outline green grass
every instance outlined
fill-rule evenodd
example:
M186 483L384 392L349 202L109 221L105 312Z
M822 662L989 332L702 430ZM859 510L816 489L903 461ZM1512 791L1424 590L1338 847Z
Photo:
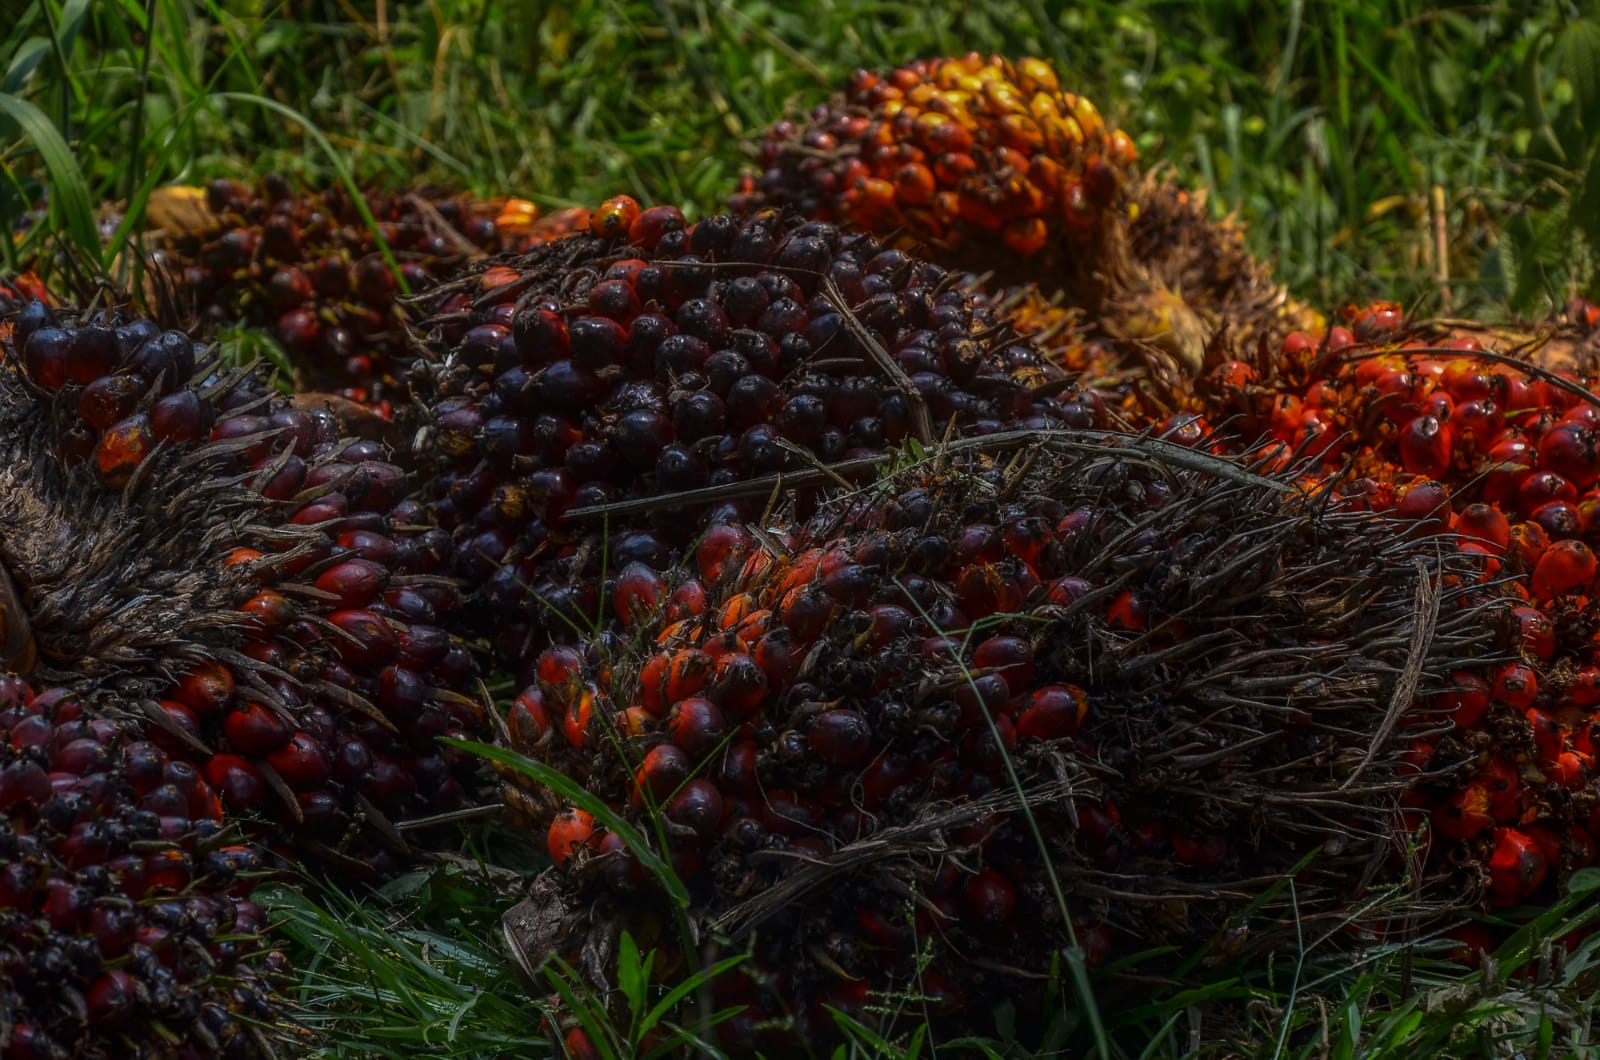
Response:
M1475 313L1489 318L1548 313L1573 292L1595 293L1594 250L1600 243L1600 21L1580 5L1491 2L1441 8L1402 0L1157 0L912 5L874 0L579 0L572 2L273 0L17 0L0 49L0 226L0 270L17 268L57 241L108 268L125 268L147 195L162 184L283 172L316 181L400 184L422 179L561 205L590 204L619 190L700 213L716 208L748 162L742 147L775 117L800 112L835 89L850 69L972 49L1054 57L1065 78L1133 132L1145 157L1208 189L1215 214L1238 213L1253 245L1301 297L1323 307L1387 296L1426 312ZM1304 938L1301 953L1261 967L1197 964L1184 984L1139 978L1139 967L1094 979L1108 1053L1119 1057L1238 1056L1282 1057L1559 1056L1593 1054L1600 942L1591 938L1558 963L1547 942L1600 917L1588 889L1511 939L1482 972L1464 974L1427 947L1374 947L1350 960L1324 939ZM628 1026L608 1021L573 977L556 970L526 983L501 947L497 915L516 894L515 876L449 867L406 877L375 894L350 895L309 885L277 891L273 903L294 953L304 1022L326 1056L538 1056L550 1046L540 1020L552 993L591 1017L612 1055L631 1055L663 993L626 976ZM1084 1055L1096 1039L1066 980L1045 1041L1010 1041L1004 1009L977 1053ZM956 1046L922 1037L886 1044L857 1029L844 1055L951 1056ZM667 1043L692 1041L700 1026L676 1003L657 1015ZM517 838L462 849L519 868ZM96 206L122 203L107 245Z
M1065 5L1032 0L944 6L864 0L776 3L727 0L587 0L504 5L475 0L223 4L198 0L29 0L0 54L0 218L14 221L50 188L50 222L35 233L95 245L87 213L98 200L127 200L135 217L152 186L269 171L394 183L422 177L556 204L589 204L620 190L706 212L726 196L746 161L740 146L776 116L801 111L834 89L850 69L969 49L1053 56L1067 77L1134 132L1146 156L1209 188L1218 214L1236 211L1249 223L1252 243L1300 294L1323 306L1382 295L1434 310L1539 313L1593 284L1591 245L1600 231L1600 168L1593 166L1600 87L1600 25L1574 5L1471 4L1441 8L1402 0L1181 3L1171 0Z

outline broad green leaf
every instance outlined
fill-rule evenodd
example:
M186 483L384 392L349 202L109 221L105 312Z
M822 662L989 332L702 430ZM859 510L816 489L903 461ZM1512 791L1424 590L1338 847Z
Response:
M50 179L50 209L53 217L57 217L80 251L95 260L99 258L99 238L92 200L83 174L71 149L54 124L32 103L9 93L0 93L0 113L20 127L25 138L33 144L47 168Z
M1575 96L1574 102L1581 114L1589 114L1600 101L1600 22L1587 18L1580 18L1569 23L1557 32L1548 55L1553 71L1572 85Z

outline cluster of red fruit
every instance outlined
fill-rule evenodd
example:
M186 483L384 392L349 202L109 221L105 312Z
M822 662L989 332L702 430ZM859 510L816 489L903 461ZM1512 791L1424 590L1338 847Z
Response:
M15 395L18 416L43 420L50 443L39 457L59 466L40 473L67 476L59 490L78 490L132 519L182 513L196 523L181 530L204 542L202 553L162 552L163 561L180 571L213 564L203 592L190 588L192 612L142 635L183 637L180 653L161 668L178 680L149 689L160 694L159 722L235 812L273 815L305 838L338 842L359 820L450 809L462 801L461 762L435 744L438 736L482 733L481 707L463 694L477 670L465 647L446 630L462 594L442 573L449 538L427 526L404 473L375 442L345 439L330 412L295 407L247 372L225 373L182 333L159 331L150 321L62 320L37 301L18 313L11 332L28 383L44 392L40 403ZM79 465L92 469L104 491L71 476ZM61 645L51 645L60 665L86 670L91 660L60 658ZM40 580L32 569L12 570L27 585Z
M1117 203L1120 187L1138 152L1125 132L1109 129L1091 100L1061 90L1055 71L1040 59L1023 59L1015 64L973 53L961 58L915 62L882 76L864 70L854 74L843 96L818 107L806 125L784 120L769 128L759 154L764 173L747 182L731 204L738 213L769 206L793 207L805 217L847 224L881 234L897 233L965 255L966 259L1003 247L1019 254L1070 255L1072 244L1089 244Z
M1594 739L1600 696L1595 547L1600 546L1600 407L1584 384L1487 353L1471 334L1412 329L1389 303L1350 312L1344 326L1276 341L1302 314L1192 195L1134 171L1134 145L1040 63L965 56L859 76L806 124L778 123L732 213L699 220L623 197L539 219L531 204L432 196L373 197L374 234L348 196L218 182L205 196L217 228L169 235L169 270L212 319L271 328L309 386L376 406L415 396L417 487L379 443L347 439L331 413L277 397L255 373L224 370L203 344L145 321L12 306L0 326L0 646L73 694L3 684L0 795L15 852L0 875L0 1002L16 1056L252 1054L268 991L241 958L263 925L244 884L256 857L222 836L224 813L263 823L334 868L385 872L408 847L389 821L460 804L471 764L436 739L486 735L465 636L484 635L522 689L507 718L511 744L577 780L645 835L643 847L539 791L508 796L546 828L556 908L529 952L575 954L624 925L677 958L652 850L687 887L693 928L754 958L713 985L729 1048L780 1047L830 1033L829 1005L871 1022L912 991L953 1023L1038 976L1074 937L1093 959L1160 939L1188 948L1349 914L1348 882L1396 876L1395 836L1431 822L1425 889L1451 910L1475 887L1501 906L1549 897L1600 843ZM1159 435L1237 459L1231 467L1142 459L1159 442L1124 438L1113 453L1043 433L1151 422L1133 386L1094 390L1125 352L1112 338L1164 343L1183 365L1215 364ZM1024 339L967 276L1006 262L1032 290L1027 319L1099 330L1066 365ZM833 488L946 439L1023 431L1041 443L1016 465L950 451L859 500ZM1416 700L1391 729L1374 709L1422 662ZM1249 904L1254 882L1294 873L1296 908ZM1426 643L1414 646L1418 593L1440 600ZM939 265L878 239L891 231L932 250ZM429 290L427 322L400 295ZM1215 363L1230 341L1261 356Z
M258 1055L262 1029L275 1016L268 976L287 970L281 954L261 949L266 913L248 897L261 870L260 856L224 828L222 806L191 763L159 742L142 739L137 727L91 710L60 688L36 693L18 678L0 678L0 1004L6 1057L21 1060L144 1057L241 1057Z
M1406 799L1407 805L1432 820L1435 857L1471 865L1494 906L1506 906L1556 894L1556 885L1573 870L1597 863L1600 811L1595 768L1595 727L1600 718L1600 650L1592 639L1600 485L1600 404L1581 378L1487 352L1473 333L1409 326L1394 304L1381 303L1348 312L1346 322L1318 338L1292 333L1268 366L1226 361L1201 382L1191 408L1202 415L1171 426L1193 439L1219 424L1208 443L1231 449L1224 436L1269 439L1279 462L1297 455L1316 459L1324 482L1350 471L1334 488L1351 503L1415 520L1422 531L1444 535L1477 563L1484 596L1494 598L1501 653L1454 673L1452 689L1420 704L1451 724L1412 748L1414 767L1425 775Z
M851 459L875 462L905 440L1098 423L1098 406L1035 348L1014 338L941 268L826 223L785 221L771 212L744 219L718 214L690 226L675 207L640 208L632 198L618 196L592 214L590 235L482 272L475 292L450 292L435 326L451 351L433 381L427 428L433 513L455 539L455 570L482 590L503 661L522 668L549 638L590 628L601 611L601 574L637 561L663 572L693 542L706 516L747 518L766 502L771 485L724 504L679 502L611 523L603 540L598 521L573 525L567 513L628 500L738 484Z
M1021 475L984 459L898 477L893 489L794 532L722 523L700 535L693 575L672 585L639 564L622 571L609 604L638 647L620 658L599 645L546 648L510 714L512 744L574 778L632 824L690 891L689 913L705 937L753 950L754 959L714 985L717 1006L745 1005L721 1030L733 1050L827 1038L833 1006L869 1023L887 1019L878 1001L915 988L938 1019L959 1019L1018 989L1017 971L1042 974L1074 937L1096 962L1115 951L1210 940L1241 915L1267 946L1276 904L1245 914L1227 882L1285 873L1336 833L1345 849L1300 876L1300 918L1346 915L1346 873L1388 865L1393 802L1405 784L1407 742L1432 724L1416 717L1385 734L1369 704L1404 666L1417 563L1458 580L1472 571L1463 557L1433 558L1430 543L1405 544L1392 524L1363 512L1324 513L1275 479L1237 486L1204 474L1090 453ZM585 937L585 917L649 934L671 911L640 850L574 805L555 813L546 835L573 921L535 944L560 951ZM1457 664L1483 648L1482 611L1453 601L1428 658L1429 669ZM1372 735L1370 770L1328 748L1355 730ZM1347 592L1366 600L1365 625L1356 635L1338 598ZM1322 675L1317 697L1301 695L1306 671ZM1344 803L1337 821L1323 815L1329 799Z
M289 353L305 389L335 393L389 415L392 401L404 396L397 377L408 359L404 294L425 292L454 272L466 260L498 251L524 250L566 233L568 219L558 214L552 227L526 199L480 202L458 195L420 192L364 196L365 204L376 222L375 232L343 187L309 195L279 177L269 175L255 188L223 179L206 188L207 228L196 232L166 232L154 259L173 275L180 299L201 306L210 325L243 323L269 330ZM379 237L392 256L393 265L379 246Z

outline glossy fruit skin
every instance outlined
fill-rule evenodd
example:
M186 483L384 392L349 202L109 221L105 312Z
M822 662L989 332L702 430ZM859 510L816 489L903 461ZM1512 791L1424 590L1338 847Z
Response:
M265 917L248 897L264 867L259 852L242 846L216 846L217 820L206 807L216 795L191 764L142 740L132 716L90 718L66 688L34 689L8 676L0 700L10 704L0 711L0 844L6 851L0 878L0 947L10 956L5 991L11 1056L170 1055L174 1037L198 1041L208 1034L227 1055L258 1055L258 1044L240 1029L236 1019L273 1019L278 1011L263 969L287 970L281 956L264 950ZM34 756L43 748L55 748L47 777ZM77 995L79 1006L62 1010L62 991Z
M835 962L883 990L906 974L910 937L957 939L969 954L991 946L1033 961L1045 887L1025 824L1000 800L1009 788L1008 763L1028 783L1087 762L1139 776L1139 747L1125 744L1130 725L1177 708L1144 679L1121 684L1103 668L1114 656L1171 658L1195 629L1235 619L1200 615L1174 570L1197 571L1218 548L1213 538L1152 528L1184 517L1194 497L1129 473L1136 483L1111 501L1084 497L1088 473L1032 492L943 491L915 475L873 496L841 498L812 519L760 531L709 527L690 569L660 577L693 582L683 611L635 621L633 657L618 657L601 637L547 652L549 688L593 682L598 692L588 731L614 733L613 742L572 745L535 735L526 750L584 782L676 867L692 908L714 910L783 883L784 863L847 858L916 821L928 805L964 807L948 836L971 852L971 862L931 870L919 885L928 902L904 937L891 928L897 899L867 879L839 873L836 898L785 894L804 930L780 929L754 959L783 996L810 1004L828 996ZM1226 815L1200 810L1205 784L1183 805L1105 773L1092 797L1039 809L1075 871L1133 880L1149 870L1178 878L1195 894L1261 854ZM1471 729L1527 691L1509 670L1496 688L1467 663L1459 661L1420 688L1423 709L1399 715L1405 739L1374 768L1396 798L1412 799L1412 785L1461 782L1472 794L1430 833L1481 846L1528 804L1515 774L1450 769L1458 746L1475 746ZM544 881L573 903L606 902L606 930L657 907L664 894L614 840L602 840L603 867L557 869ZM1440 544L1387 516L1334 509L1386 544L1434 555ZM934 941L934 966L968 1005L989 996L950 949ZM1463 604L1484 657L1494 657L1488 603ZM1412 489L1427 501L1420 515L1450 530L1449 494L1441 489ZM1305 601L1327 597L1333 563L1306 583ZM767 989L729 982L712 988L757 1002ZM1424 830L1430 802L1406 802L1408 827ZM1413 614L1413 589L1392 595L1393 616ZM1348 647L1326 637L1314 650L1348 660ZM1115 931L1095 935L1102 953L1116 952ZM1543 647L1542 627L1534 621L1523 641Z
M425 499L451 538L451 570L481 588L480 631L507 667L523 667L549 643L573 640L603 601L605 622L635 628L666 589L661 576L691 552L708 587L749 547L747 502L715 507L693 501L618 521L604 547L589 516L598 506L687 493L790 472L810 463L867 458L904 438L989 431L1020 423L1093 425L1102 410L1041 351L1002 335L988 303L948 286L948 271L860 234L776 214L711 216L690 226L674 207L648 207L617 196L591 218L606 237L578 236L565 246L576 276L588 260L597 272L569 313L561 310L563 276L524 262L518 283L451 320L451 356L419 383L434 411L423 441ZM918 395L917 404L861 361L816 355L823 347L844 353L868 341L899 352ZM995 580L993 607L1011 607L1031 589L1028 571L1007 569ZM855 299L876 298L857 335L837 303L848 287ZM828 601L848 600L855 571L830 571L818 589ZM798 606L773 617L791 624L828 619L821 597L806 616ZM637 704L659 717L692 688Z
M588 218L566 210L544 217L527 200L477 201L424 189L401 194L375 190L365 193L360 207L342 188L321 192L270 175L255 187L223 181L208 189L207 202L216 226L208 231L165 232L156 259L183 282L208 324L242 323L269 331L290 356L302 390L334 394L387 419L404 395L403 374L412 354L400 339L408 311L399 299L401 281L383 257L390 254L411 295L421 295L455 273L465 251L525 250L589 225ZM381 253L366 215L376 220L387 247ZM455 232L449 241L438 235L441 220Z

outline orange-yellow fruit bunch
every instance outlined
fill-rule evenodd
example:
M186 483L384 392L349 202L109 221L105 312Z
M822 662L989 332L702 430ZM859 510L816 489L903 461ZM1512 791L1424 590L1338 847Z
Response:
M1086 239L1103 225L1137 152L1127 133L1109 127L1091 100L1062 90L1054 70L1043 60L1025 58L1014 63L973 53L959 59L918 60L885 76L862 70L853 75L844 94L817 108L806 125L782 120L769 129L761 149L762 175L748 179L733 204L737 211L773 206L791 206L810 218L847 222L880 233L893 231L953 249L968 243L1002 245L1015 254L1035 255L1052 248L1052 234L1069 242Z

